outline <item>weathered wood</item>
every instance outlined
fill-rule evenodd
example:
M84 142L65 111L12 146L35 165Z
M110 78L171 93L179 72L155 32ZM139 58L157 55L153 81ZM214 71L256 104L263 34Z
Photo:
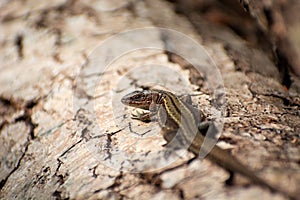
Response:
M156 0L136 1L93 1L61 0L46 2L31 0L25 2L9 1L0 3L0 114L0 154L1 158L0 173L0 199L122 199L192 199L196 198L213 199L251 199L259 197L265 199L287 199L282 195L274 193L253 185L238 176L231 187L225 185L228 173L209 161L197 159L190 162L192 155L183 150L168 153L163 146L164 140L159 134L159 127L153 123L147 124L129 119L131 110L120 105L120 97L129 91L147 85L159 84L172 89L178 94L189 93L194 94L193 101L209 118L213 117L211 87L207 81L208 75L204 72L200 74L185 60L178 56L165 52L164 48L186 49L185 42L180 41L174 42L157 31L132 37L113 37L117 33L127 30L152 26L157 26L176 30L202 44L210 55L210 59L205 55L199 56L199 65L213 67L212 59L222 76L226 93L226 105L224 113L224 130L220 138L220 145L225 148L232 148L234 155L250 168L255 169L259 175L289 192L296 192L300 181L299 116L300 96L297 91L287 92L280 82L280 74L273 61L262 51L247 44L224 26L216 26L206 21L198 13L191 12L192 24L185 17L174 12L174 5L168 2ZM143 48L120 55L123 50L150 44L158 49ZM117 38L113 43L106 43L113 38Z
M280 65L289 65L292 71L300 78L300 57L299 59L300 51L300 36L299 32L300 28L300 15L299 13L300 5L299 1L290 0L288 1L240 1L246 10L255 18L262 29L269 37L271 43L273 43L275 52L278 56L278 61L281 62ZM285 67L287 66L280 66Z

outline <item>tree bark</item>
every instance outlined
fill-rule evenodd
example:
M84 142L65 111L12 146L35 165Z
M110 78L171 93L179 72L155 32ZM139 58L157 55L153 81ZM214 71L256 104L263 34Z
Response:
M94 1L60 0L49 2L30 0L25 2L9 1L0 3L1 32L0 37L0 86L0 150L1 154L0 177L0 199L184 199L253 199L259 197L265 199L288 199L279 193L272 193L238 176L230 187L225 184L230 174L206 159L192 159L193 155L182 149L170 152L164 146L165 142L159 133L160 128L155 122L145 123L130 119L131 109L121 105L120 98L131 90L156 85L171 89L177 94L192 94L193 103L210 119L214 118L215 111L213 107L220 88L210 85L216 81L209 73L220 75L224 88L222 107L218 107L225 123L218 145L231 150L233 155L260 176L289 193L296 193L300 183L300 116L300 95L298 90L292 87L288 89L283 86L280 71L268 53L247 43L226 26L213 24L193 9L185 16L174 11L175 4L159 0L131 1ZM203 47L206 51L195 60L186 59L195 52L188 44L196 44ZM169 30L175 30L174 34L182 36L182 40L173 40L172 35L164 35ZM198 73L195 64L205 71ZM145 27L161 27L166 29L150 29ZM182 55L174 55L181 50L185 50ZM136 34L130 34L133 28ZM295 76L295 86L298 80Z

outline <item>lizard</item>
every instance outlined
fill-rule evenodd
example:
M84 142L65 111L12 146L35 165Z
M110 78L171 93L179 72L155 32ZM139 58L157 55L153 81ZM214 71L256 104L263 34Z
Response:
M167 144L176 141L184 145L188 145L188 150L198 156L201 148L201 150L206 154L208 159L215 163L226 170L230 173L230 179L232 180L234 173L239 173L254 183L269 189L272 192L278 192L292 199L297 199L297 197L287 192L283 191L264 180L257 175L238 160L227 151L215 145L211 149L209 145L204 144L216 144L208 137L205 138L205 133L212 124L204 120L204 115L190 103L192 101L186 98L182 98L168 91L156 89L147 89L145 90L132 92L124 96L121 100L122 103L128 106L150 111L136 114L131 117L143 121L154 120L158 122L161 129L161 133Z

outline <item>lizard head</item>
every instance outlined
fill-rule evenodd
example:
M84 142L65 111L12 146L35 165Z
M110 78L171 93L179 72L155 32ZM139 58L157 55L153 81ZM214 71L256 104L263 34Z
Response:
M128 94L124 96L121 100L122 103L128 106L131 106L137 108L146 109L148 110L151 103L152 103L153 99L153 93L149 90L145 90L141 91L135 91Z

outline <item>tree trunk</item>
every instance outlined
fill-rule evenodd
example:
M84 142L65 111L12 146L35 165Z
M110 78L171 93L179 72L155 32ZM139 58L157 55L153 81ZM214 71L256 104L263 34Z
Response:
M209 119L218 119L223 126L218 145L231 151L234 156L264 179L290 194L298 192L300 179L300 112L300 94L298 88L299 81L294 75L288 88L284 83L284 76L270 53L248 42L222 23L216 24L195 9L182 4L158 0L132 1L98 1L60 0L49 2L30 0L26 1L3 1L0 5L1 33L0 64L0 150L1 154L0 179L0 199L190 199L288 199L283 194L271 192L237 175L230 186L225 184L230 174L207 159L193 159L193 155L182 149L170 151L164 146L165 142L159 133L160 129L156 122L145 123L130 118L132 109L121 105L120 98L133 90L160 85L178 94L191 94L193 102ZM283 45L282 52L289 62L290 53ZM296 73L298 68L292 69Z

